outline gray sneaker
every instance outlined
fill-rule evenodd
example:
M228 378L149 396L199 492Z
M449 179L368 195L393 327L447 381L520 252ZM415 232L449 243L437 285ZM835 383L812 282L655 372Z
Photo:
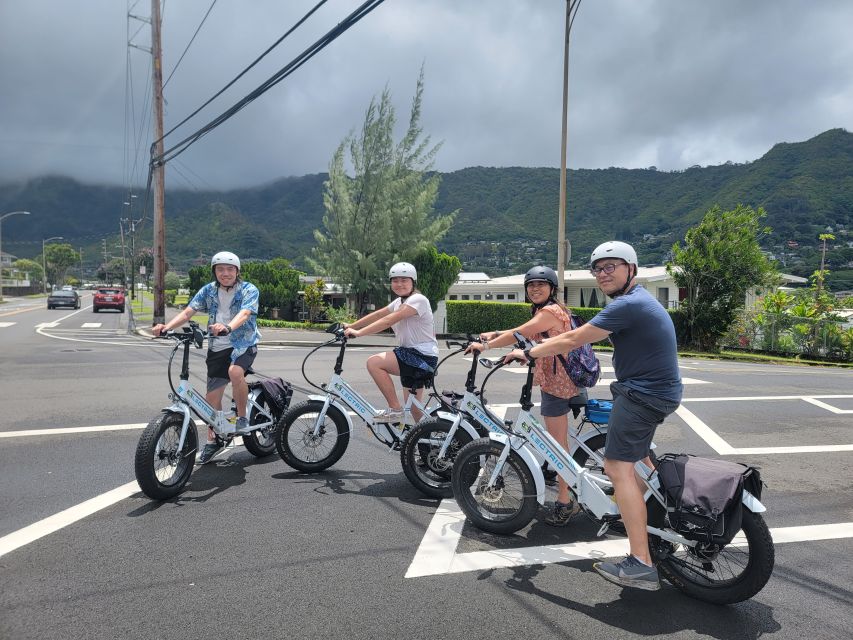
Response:
M658 590L660 586L658 571L654 566L650 567L641 562L632 555L628 555L625 559L618 563L604 562L595 563L593 567L602 577L609 581L622 586L631 587L647 590Z
M238 417L235 424L235 428L237 433L246 433L251 429L248 419L245 417Z
M555 526L560 527L568 525L572 518L580 512L580 506L576 500L572 500L569 504L555 502L554 509L543 521L550 526Z
M216 442L210 443L209 441L204 447L201 454L197 460L198 464L203 465L208 463L213 457L223 446L220 442Z

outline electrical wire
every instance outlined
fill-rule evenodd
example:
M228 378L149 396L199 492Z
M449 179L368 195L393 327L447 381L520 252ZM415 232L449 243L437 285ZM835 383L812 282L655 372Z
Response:
M265 51L219 91L210 98L188 116L164 134L162 138L165 138L196 115L203 109L239 80L244 75L255 66L287 37L300 26L328 0L321 0L317 4L283 35Z
M153 155L156 142L152 144L152 154L151 165L156 165L164 163L182 153L202 137L232 117L245 107L295 71L350 28L383 2L385 0L368 0L327 33L256 89L210 122L192 134L166 150L159 156Z
M178 68L187 52L197 36L216 3L218 0L213 0L210 6L201 21L201 22L183 52L166 80L163 84L164 89Z

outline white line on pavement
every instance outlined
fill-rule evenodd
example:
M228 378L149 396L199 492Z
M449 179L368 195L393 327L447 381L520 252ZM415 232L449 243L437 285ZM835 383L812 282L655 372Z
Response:
M464 514L453 499L446 499L441 502L416 554L405 575L410 578L501 568L616 557L626 554L629 550L627 538L603 538L592 541L569 544L480 551L456 554L456 550L465 520ZM774 544L846 538L853 538L853 521L833 524L787 527L770 529Z
M0 557L32 542L50 534L130 496L138 492L139 488L137 482L134 480L103 494L60 512L0 538Z
M145 427L147 423L135 423L133 424L109 425L98 426L44 429L38 429L4 432L0 432L0 438L25 437L31 436L54 435L94 432L140 429Z

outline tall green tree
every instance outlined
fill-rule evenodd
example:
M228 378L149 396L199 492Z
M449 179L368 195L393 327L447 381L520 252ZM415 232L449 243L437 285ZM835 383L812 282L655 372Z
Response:
M79 260L79 253L73 249L72 245L65 243L60 244L59 243L45 245L44 254L47 270L48 283L58 284L64 282L65 275L69 267L78 264Z
M356 295L358 312L362 314L370 302L383 304L388 294L387 269L401 257L415 255L433 245L446 234L457 212L444 216L435 216L433 212L441 176L429 172L440 144L431 146L429 136L423 136L420 120L424 81L421 69L405 135L395 145L393 133L396 117L389 90L385 89L378 100L374 97L369 104L360 133L348 135L338 147L330 164L329 177L324 186L324 206L323 229L315 231L316 246L309 261L312 267L331 277ZM344 163L348 155L353 175L349 176Z
M769 233L770 229L760 227L760 220L766 215L763 209L754 210L748 206L738 205L733 211L722 211L718 205L709 210L699 224L686 232L683 246L677 242L672 246L673 260L666 267L677 284L687 290L687 296L682 305L689 330L690 346L701 351L716 352L720 340L735 319L738 310L744 307L747 292L752 288L772 285L775 269L758 246L760 237Z
M417 269L418 279L418 288L429 300L434 312L439 300L443 299L450 287L456 280L462 268L461 261L455 256L437 252L436 247L432 246L413 257L412 262Z
M38 283L40 285L43 279L43 268L41 263L30 259L21 258L14 261L12 264L13 269L29 274L30 281Z

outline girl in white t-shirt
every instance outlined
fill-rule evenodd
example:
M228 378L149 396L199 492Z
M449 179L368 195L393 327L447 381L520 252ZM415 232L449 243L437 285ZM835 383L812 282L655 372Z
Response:
M391 327L401 345L394 350L371 356L367 361L367 369L387 402L388 408L378 414L377 418L390 422L399 421L403 419L402 405L396 393L392 375L401 377L405 403L410 389L415 388L418 399L423 396L424 386L428 384L438 360L438 345L435 335L432 310L428 299L416 290L417 273L414 266L402 261L390 268L389 275L392 290L398 297L387 306L371 313L352 324L345 324L345 336L353 338L374 334ZM417 420L422 416L413 408L413 417Z

